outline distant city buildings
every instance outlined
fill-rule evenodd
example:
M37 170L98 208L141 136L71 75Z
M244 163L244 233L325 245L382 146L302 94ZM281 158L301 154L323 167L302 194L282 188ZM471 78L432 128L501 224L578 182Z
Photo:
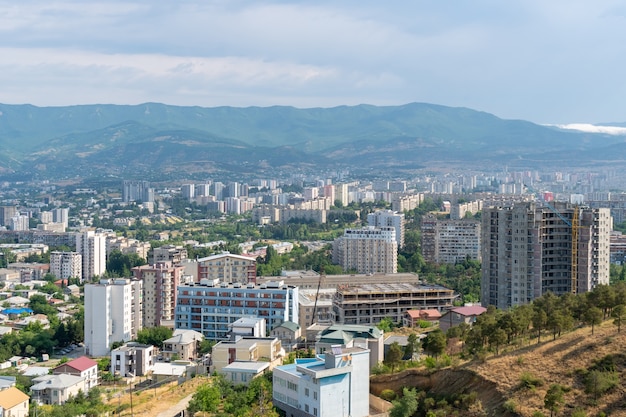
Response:
M60 279L77 278L82 280L82 254L75 252L64 252L54 251L50 253L50 273Z
M154 189L150 187L150 183L146 181L124 180L122 184L122 202L154 202Z

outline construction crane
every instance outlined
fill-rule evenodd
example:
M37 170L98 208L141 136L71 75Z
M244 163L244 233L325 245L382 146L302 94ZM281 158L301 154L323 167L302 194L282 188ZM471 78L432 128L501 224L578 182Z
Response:
M545 206L547 207L563 221L567 226L571 228L571 265L570 263L571 271L571 291L573 294L577 294L578 272L578 233L580 226L579 209L578 204L574 206L573 216L571 221L565 217L552 205L548 201L542 200ZM524 184L527 189L538 198L538 193L528 185Z
M320 290L320 289L325 283L325 272L324 267L325 266L321 265L320 270L320 276L318 282L317 290L316 292L314 304L311 321L311 325L315 323L316 321L317 307Z

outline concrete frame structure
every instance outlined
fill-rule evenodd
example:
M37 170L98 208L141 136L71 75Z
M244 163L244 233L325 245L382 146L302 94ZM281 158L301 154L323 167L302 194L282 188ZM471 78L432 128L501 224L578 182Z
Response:
M493 305L501 309L528 303L549 291L557 295L574 292L581 293L590 291L598 285L609 283L611 218L609 209L592 209L564 203L556 203L551 207L543 207L535 203L519 203L509 207L496 207L484 208L482 216L482 255L481 302L483 306ZM575 210L578 210L577 242L576 246L577 256L573 259L573 235L572 222ZM577 276L572 278L573 260L577 265Z
M417 309L437 309L441 311L452 308L454 300L459 297L451 289L438 285L410 283L403 283L399 284L371 284L355 286L339 286L333 300L333 308L334 322L340 324L375 325L385 318L390 318L396 323L402 323L406 310Z

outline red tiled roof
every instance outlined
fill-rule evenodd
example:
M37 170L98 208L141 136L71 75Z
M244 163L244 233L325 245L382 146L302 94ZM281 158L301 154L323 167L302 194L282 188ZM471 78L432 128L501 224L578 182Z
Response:
M408 310L407 312L411 318L416 319L424 318L429 319L437 319L441 317L441 315L439 311L435 309L423 309L419 310Z
M83 356L68 362L63 365L65 365L75 369L81 372L93 367L93 366L97 366L97 362L85 356Z
M477 316L485 312L487 309L481 306L464 306L462 307L458 307L451 310L455 312L464 316Z

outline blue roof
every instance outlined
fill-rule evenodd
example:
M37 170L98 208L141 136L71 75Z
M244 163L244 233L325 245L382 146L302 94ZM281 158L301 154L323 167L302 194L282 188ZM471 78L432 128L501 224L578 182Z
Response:
M23 313L27 313L32 314L33 310L29 308L9 308L1 311L0 313L7 315L14 314L18 315Z

